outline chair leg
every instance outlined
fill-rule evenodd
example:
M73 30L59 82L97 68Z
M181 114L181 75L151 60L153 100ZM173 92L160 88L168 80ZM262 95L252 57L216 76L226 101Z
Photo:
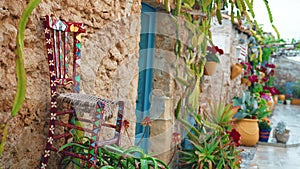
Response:
M40 169L46 169L47 167L48 161L50 157L52 149L51 150L53 141L53 136L55 128L54 121L52 124L50 121L50 124L47 138L46 143L45 150L41 158Z

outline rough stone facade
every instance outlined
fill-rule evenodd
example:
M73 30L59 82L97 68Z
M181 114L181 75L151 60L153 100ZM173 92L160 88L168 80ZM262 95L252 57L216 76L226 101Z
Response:
M137 94L139 37L140 31L140 20L141 2L137 0L129 0L123 1L115 0L93 1L71 0L44 0L33 12L29 19L25 35L25 66L27 78L27 89L25 102L20 112L9 124L9 134L3 155L0 160L0 167L5 168L35 168L38 164L45 144L48 127L50 93L48 69L44 44L44 34L41 18L47 14L53 14L66 20L82 22L86 24L88 32L82 36L83 42L81 66L82 80L81 84L83 93L91 94L110 99L125 101L125 118L130 122L129 137L124 133L123 144L128 146L134 138L135 120L135 103ZM173 51L173 46L175 42L175 27L169 18L159 16L156 25L157 32L154 62L152 102L157 104L158 110L153 107L151 111L156 112L151 129L149 145L149 151L155 153L167 162L171 156L168 150L172 149L171 136L176 128L173 112L180 95L180 87L176 84L174 76L174 67L175 57ZM21 0L0 1L0 49L1 53L0 60L0 76L1 80L0 87L0 122L6 121L9 116L15 93L16 84L15 75L15 41L18 21L28 1ZM212 76L204 76L202 82L201 107L206 108L206 98L223 97L228 101L231 97L240 93L244 88L240 83L240 77L230 81L230 66L236 63L235 48L240 38L232 27L230 21L225 20L222 26L215 25L212 30L217 39L227 39L215 45L222 45L229 50L220 58L222 63L218 65L217 72ZM180 35L183 40L186 36L184 31Z
M275 84L281 87L283 87L285 86L287 82L297 82L300 78L299 74L298 74L300 70L300 62L289 59L282 56L275 60L276 68L274 69L275 71L275 76L274 74L275 80Z
M27 89L25 102L20 112L9 124L9 135L5 146L5 150L0 160L0 165L3 169L10 168L34 168L38 166L41 155L45 145L48 128L48 124L50 95L48 67L45 50L42 17L51 14L69 21L83 22L87 27L87 33L83 35L82 59L81 63L82 79L82 93L93 94L104 98L125 101L126 112L125 119L130 121L129 135L133 140L135 125L135 105L137 84L138 66L138 50L140 26L140 16L141 2L138 0L121 1L117 0L93 1L71 0L62 1L60 0L43 0L33 12L29 19L25 33L25 67L27 79ZM15 67L15 60L16 56L14 52L16 45L15 39L17 32L17 25L21 15L28 1L22 0L4 0L0 2L0 49L1 53L0 60L0 75L1 79L0 88L0 119L2 124L10 116L10 112L14 98L16 88ZM130 141L124 132L123 142L128 145Z

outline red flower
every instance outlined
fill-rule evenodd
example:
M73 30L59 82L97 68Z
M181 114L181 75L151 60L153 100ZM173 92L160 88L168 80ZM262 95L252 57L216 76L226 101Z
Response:
M232 129L230 132L226 131L227 135L228 133L231 140L231 142L233 142L236 147L237 145L237 148L240 144L241 135L240 134L236 129Z
M128 120L124 120L123 125L126 131L129 127L130 125L130 124Z
M273 68L275 68L275 65L273 64L268 64L267 62L266 67Z
M274 76L274 70L271 70L269 74L269 76Z
M152 121L149 116L147 116L142 120L141 124L144 126L151 126L152 125Z
M173 134L172 132L172 142L176 143L174 144L180 143L181 139L181 137L179 133L178 132L174 132Z
M217 46L212 46L214 47L207 46L207 50L213 54L214 54L218 53L222 55L223 53L224 55L224 51Z
M269 80L268 77L266 77L262 78L263 81L266 82Z

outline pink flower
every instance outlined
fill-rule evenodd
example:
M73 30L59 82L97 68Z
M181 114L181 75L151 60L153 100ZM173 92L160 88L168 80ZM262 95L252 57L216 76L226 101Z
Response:
M264 93L262 93L261 92L260 97L267 101L270 101L271 100L271 96Z
M262 78L263 81L266 82L269 80L268 77L266 77Z
M252 75L247 78L253 83L256 82L258 82L258 77L256 75Z

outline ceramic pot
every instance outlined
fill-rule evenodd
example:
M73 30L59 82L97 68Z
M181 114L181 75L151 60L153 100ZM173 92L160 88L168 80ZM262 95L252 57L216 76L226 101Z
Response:
M285 95L284 94L280 94L279 96L278 94L278 99L282 101L282 103L285 99Z
M241 84L247 84L248 81L250 81L246 78L242 78L241 80Z
M299 105L300 103L300 99L294 98L291 100L291 104L295 105Z
M237 63L231 67L231 77L230 75L231 80L232 80L242 73L242 65Z
M249 119L243 118L243 119L235 121L234 124L234 126L236 129L241 135L241 141L240 139L241 145L249 146L253 146L258 142L259 138L259 133L258 120L256 119Z
M250 80L248 80L246 84L248 87L252 85L250 84L252 84Z
M277 141L278 142L282 143L286 143L288 141L289 137L289 132L291 131L288 130L284 130L286 131L282 134L280 134L275 131L275 137Z
M212 76L215 72L216 71L216 67L217 63L215 62L206 62L204 70L204 75Z
M271 129L259 129L259 141L264 142L268 142L268 141L270 134Z

